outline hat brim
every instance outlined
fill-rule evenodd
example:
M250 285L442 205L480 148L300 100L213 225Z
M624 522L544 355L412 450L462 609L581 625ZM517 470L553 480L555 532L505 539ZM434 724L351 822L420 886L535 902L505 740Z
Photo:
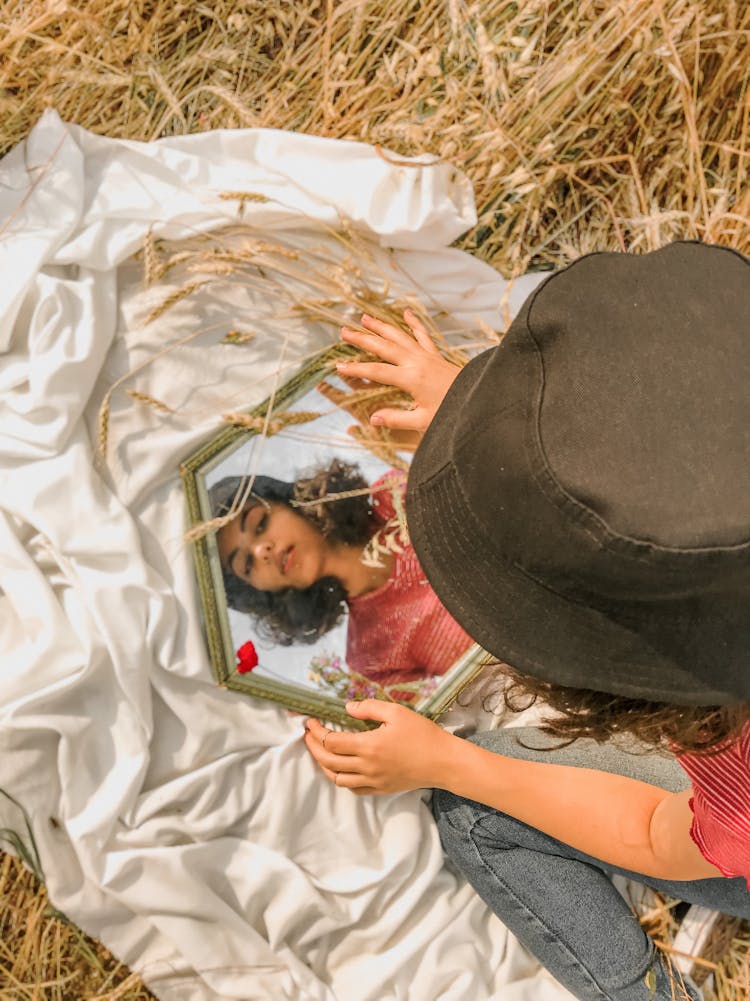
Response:
M407 511L410 536L423 569L437 595L456 620L482 647L520 672L560 685L608 692L628 697L690 705L715 705L736 701L736 697L707 685L649 644L644 638L597 609L556 592L494 550L483 526L478 522L462 488L456 462L452 461L453 437L465 397L484 372L486 359L479 357L462 371L440 408L435 427L429 429L415 456L409 476Z

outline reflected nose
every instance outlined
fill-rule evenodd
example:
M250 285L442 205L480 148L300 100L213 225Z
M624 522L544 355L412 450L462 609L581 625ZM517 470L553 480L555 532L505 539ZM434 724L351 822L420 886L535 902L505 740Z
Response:
M270 560L272 556L273 548L272 544L266 540L258 540L252 545L251 550L254 558L259 561L266 562Z

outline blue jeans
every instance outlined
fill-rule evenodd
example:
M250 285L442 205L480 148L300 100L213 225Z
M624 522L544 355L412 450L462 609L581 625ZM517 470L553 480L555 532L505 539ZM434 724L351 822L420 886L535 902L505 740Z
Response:
M666 964L609 877L616 872L674 897L744 918L750 918L750 894L743 879L712 878L686 882L668 882L610 866L496 810L441 790L434 790L433 807L445 853L514 935L580 1001L671 1001L685 997L698 1000L703 996L691 980ZM690 782L676 760L650 754L628 753L616 747L582 739L562 749L545 751L541 748L559 743L533 728L510 728L477 735L471 740L494 752L513 757L596 769L636 778L675 792L685 789ZM517 737L535 749L520 747Z

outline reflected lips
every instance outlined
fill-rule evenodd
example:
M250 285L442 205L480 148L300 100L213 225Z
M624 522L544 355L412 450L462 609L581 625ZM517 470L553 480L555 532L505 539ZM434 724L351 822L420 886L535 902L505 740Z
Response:
M282 574L286 574L288 569L292 553L294 549L294 546L290 546L284 551L282 555L280 569Z

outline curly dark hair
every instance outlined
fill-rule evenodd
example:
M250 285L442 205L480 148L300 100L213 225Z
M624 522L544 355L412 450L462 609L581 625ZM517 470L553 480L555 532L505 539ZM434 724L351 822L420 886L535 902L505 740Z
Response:
M687 753L706 756L720 752L737 739L746 723L750 722L750 703L715 706L687 706L632 698L592 690L566 687L521 674L504 664L507 669L508 681L503 693L504 705L513 712L524 711L541 698L553 712L542 719L540 730L561 739L559 746L566 746L583 737L602 743L621 735L630 735L642 744L644 750L675 754Z
M251 495L238 515L264 501L286 504L311 523L326 538L345 544L366 544L370 537L373 525L369 494L363 494L323 503L322 498L354 490L366 489L368 484L357 466L334 459L329 466L292 483L265 476L255 476ZM346 611L346 592L340 580L332 576L322 578L305 589L286 588L279 591L261 591L241 580L230 570L222 568L227 604L235 610L248 613L255 617L260 632L278 644L313 643L338 623ZM209 499L214 518L227 513L235 499L247 487L247 477L225 477L210 488ZM296 507L296 503L318 500L322 503Z

